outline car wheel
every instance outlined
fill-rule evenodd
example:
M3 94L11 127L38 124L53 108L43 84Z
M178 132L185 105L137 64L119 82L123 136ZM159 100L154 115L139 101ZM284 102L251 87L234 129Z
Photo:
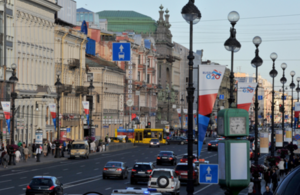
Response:
M165 176L161 176L159 177L158 177L157 181L157 185L161 188L166 188L169 184L169 179Z
M106 180L106 176L104 174L103 176L103 180Z
M209 147L207 150L210 151Z

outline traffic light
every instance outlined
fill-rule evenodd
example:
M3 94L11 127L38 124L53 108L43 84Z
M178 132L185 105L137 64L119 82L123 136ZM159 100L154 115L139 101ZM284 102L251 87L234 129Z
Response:
M147 127L145 128L151 128L151 122L147 122Z
M284 112L282 104L280 104L279 107L279 112L283 112L282 113Z

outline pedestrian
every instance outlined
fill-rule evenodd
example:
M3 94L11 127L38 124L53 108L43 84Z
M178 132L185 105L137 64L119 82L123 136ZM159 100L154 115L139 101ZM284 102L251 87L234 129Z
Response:
M127 144L128 141L128 136L126 134L125 140Z
M43 152L45 158L47 156L47 152L48 150L46 142L45 142L43 146Z
M266 186L270 183L271 179L271 171L269 167L264 173L264 178Z
M15 158L17 163L20 162L21 158L21 153L18 149L15 153Z
M95 151L95 142L93 142L95 141L91 142L91 153L94 153Z
M108 143L108 133L105 138L105 143Z
M248 186L248 195L252 195L253 193L253 189L254 185L253 180L251 177L250 182Z
M36 158L36 147L35 140L32 145L32 153L35 158Z
M66 145L67 147L65 140L63 143L63 151L64 153L66 149Z
M54 155L56 147L56 144L53 142L51 149L52 147L52 157Z
M289 162L288 168L289 166L289 172L293 170L294 168L294 163L291 159Z
M278 166L280 173L280 177L282 177L283 176L285 171L284 166L285 163L283 158L282 157L278 165Z
M18 145L18 147L22 146L22 142L20 140L17 145Z
M285 163L284 165L285 171L286 176L287 175L289 171L289 164L288 159L285 159Z
M102 152L102 143L103 145L102 140L99 140L98 147L98 151L101 152Z
M24 151L25 159L24 159L26 163L28 158L29 152L29 148L28 150L27 146L25 146Z
M67 146L68 154L70 154L71 147L71 143L70 140Z
M51 151L51 147L49 141L47 141L47 157L48 155Z
M2 158L2 164L4 168L8 168L7 167L9 160L9 156L6 149L4 149L4 151L1 156Z
M273 169L272 176L271 175L272 181L272 191L274 192L276 189L278 184L278 180L277 176L276 169Z
M19 147L20 156L20 160L24 160L24 150L22 142Z
M266 191L262 194L265 195L273 195L273 194L270 190L269 186L266 186Z

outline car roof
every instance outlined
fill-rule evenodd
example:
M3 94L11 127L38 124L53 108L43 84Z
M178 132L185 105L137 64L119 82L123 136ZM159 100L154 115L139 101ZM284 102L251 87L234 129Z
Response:
M137 162L134 164L139 164L152 165L154 163L150 162Z
M57 177L51 176L35 176L32 178L44 178L51 179L55 179Z
M177 163L177 165L188 165L188 163ZM193 165L194 166L195 166L194 162Z
M156 168L152 170L154 171L152 172L157 171L174 171L174 169L162 168Z
M122 163L124 162L118 161L109 161L106 163Z
M160 151L161 154L163 152L168 153L175 153L172 151Z

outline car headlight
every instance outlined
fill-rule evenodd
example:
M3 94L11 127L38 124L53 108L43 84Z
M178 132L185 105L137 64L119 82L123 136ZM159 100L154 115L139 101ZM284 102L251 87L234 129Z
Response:
M150 142L151 145L153 145L153 142Z

